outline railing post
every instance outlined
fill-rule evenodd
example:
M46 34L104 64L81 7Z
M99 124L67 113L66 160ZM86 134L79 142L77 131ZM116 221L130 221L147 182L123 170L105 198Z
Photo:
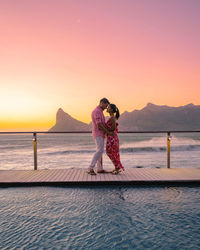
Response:
M170 132L167 132L167 168L170 168L170 141L171 139Z
M33 134L33 142L34 156L34 170L37 170L37 134L35 131Z

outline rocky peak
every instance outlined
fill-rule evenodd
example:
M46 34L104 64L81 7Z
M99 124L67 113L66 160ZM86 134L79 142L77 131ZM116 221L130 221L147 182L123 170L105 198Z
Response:
M70 116L68 113L64 112L62 108L59 108L56 114L56 123L49 131L82 131L89 131L90 129L89 125L83 122L77 120Z
M64 112L62 108L59 108L56 114L56 122L59 122L67 119L68 118L72 117L71 116L65 112Z

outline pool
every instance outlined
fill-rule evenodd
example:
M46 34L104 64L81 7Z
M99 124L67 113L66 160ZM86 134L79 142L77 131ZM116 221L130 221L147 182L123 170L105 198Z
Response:
M0 249L112 249L200 249L200 187L80 187L30 187L28 188L10 188L0 189Z

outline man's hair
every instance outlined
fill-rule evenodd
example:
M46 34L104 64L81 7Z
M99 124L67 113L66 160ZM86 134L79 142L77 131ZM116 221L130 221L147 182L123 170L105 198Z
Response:
M110 104L110 103L107 98L103 98L100 100L100 104L102 102L106 104Z

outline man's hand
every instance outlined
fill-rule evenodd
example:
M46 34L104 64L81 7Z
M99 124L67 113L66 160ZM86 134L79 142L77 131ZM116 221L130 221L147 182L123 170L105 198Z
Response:
M106 135L108 131L102 123L99 123L98 126L99 130L103 131Z
M98 126L98 128L104 132L104 134L108 135L109 136L113 136L114 135L114 131L110 131L107 129L105 127L102 123L99 123Z

